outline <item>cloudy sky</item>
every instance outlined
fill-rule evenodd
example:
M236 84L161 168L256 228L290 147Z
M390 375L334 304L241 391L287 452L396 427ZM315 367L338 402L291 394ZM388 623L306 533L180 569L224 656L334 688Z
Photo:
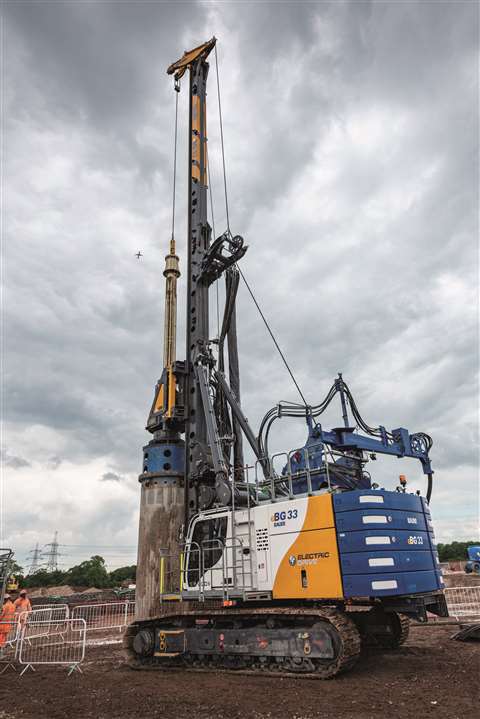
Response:
M21 561L36 543L47 544L58 529L65 566L102 552L111 567L134 562L137 532L141 446L149 439L144 429L154 384L162 369L163 261L170 230L174 95L166 67L186 50L215 35L218 39L232 231L243 235L250 249L241 263L310 403L324 397L337 371L342 371L367 422L432 434L435 481L432 509L440 542L477 536L478 497L477 408L478 5L474 2L108 2L7 1L2 3L2 65L3 191L2 224L4 352L3 544L14 547ZM243 286L238 305L243 405L253 427L279 399L299 399ZM214 70L209 83L209 143L217 236L225 227ZM180 154L177 241L183 269L186 255L185 195L187 86L180 95ZM369 468L390 489L403 470L414 487L425 488L418 463L389 460ZM301 446L304 426L285 419L274 434L273 449ZM178 358L184 357L184 278L180 282ZM337 425L340 417L331 413L327 421Z

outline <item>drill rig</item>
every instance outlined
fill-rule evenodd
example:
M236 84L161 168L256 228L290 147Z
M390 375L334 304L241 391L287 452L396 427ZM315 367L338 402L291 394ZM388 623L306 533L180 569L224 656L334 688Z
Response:
M241 236L226 232L214 239L207 217L207 163L206 88L209 66L207 59L216 44L215 38L189 52L168 68L178 93L182 76L189 72L188 266L187 273L186 360L175 359L176 285L180 273L173 235L165 270L166 286L164 371L157 385L146 428L153 435L143 452L137 582L136 620L126 631L125 642L131 664L137 667L174 665L288 672L328 679L355 665L363 642L392 649L406 640L409 616L427 622L427 612L448 616L429 508L433 480L429 454L432 442L428 434L370 426L364 421L341 373L319 405L279 403L266 414L256 436L241 408L235 307L240 271L237 264L247 249ZM380 488L372 480L365 466L379 454L419 460L428 479L427 498L407 491L404 477L394 492ZM308 437L303 447L271 456L268 447L269 432L275 420L283 418L304 418ZM225 305L220 335L212 342L209 324L209 289L225 276ZM319 419L335 397L340 400L342 426L325 430ZM245 465L243 454L245 440L255 458L253 465Z

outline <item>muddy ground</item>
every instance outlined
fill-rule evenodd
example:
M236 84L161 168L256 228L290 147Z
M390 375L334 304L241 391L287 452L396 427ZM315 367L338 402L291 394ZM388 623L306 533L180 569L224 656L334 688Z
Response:
M310 719L314 717L325 719L394 719L398 717L409 719L468 719L478 716L480 652L480 644L467 644L450 640L453 626L414 627L407 643L398 651L370 653L364 657L353 671L336 679L325 681L265 676L254 677L231 673L214 673L133 671L125 666L120 645L89 647L82 673L68 677L65 670L43 667L22 677L10 672L0 676L0 719L125 719L159 717L166 719L274 719Z

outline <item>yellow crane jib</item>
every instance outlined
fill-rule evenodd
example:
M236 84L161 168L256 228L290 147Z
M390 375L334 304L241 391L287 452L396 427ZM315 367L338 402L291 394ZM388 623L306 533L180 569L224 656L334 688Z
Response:
M191 180L207 187L207 168L208 164L207 153L206 113L205 98L201 99L198 89L191 93L191 149L190 153L191 165ZM176 91L180 89L179 81L188 69L192 69L194 63L200 63L204 61L216 44L216 37L189 51L186 51L181 59L169 66L166 73L174 74Z
M200 58L206 59L216 43L216 38L212 36L212 39L189 51L185 51L184 56L169 66L167 70L167 74L174 74L175 79L176 81L180 80L193 63Z

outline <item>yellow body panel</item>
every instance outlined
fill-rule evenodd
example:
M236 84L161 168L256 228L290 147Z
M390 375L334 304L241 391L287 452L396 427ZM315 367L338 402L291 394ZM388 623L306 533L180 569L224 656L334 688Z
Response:
M335 528L332 494L323 494L323 495L313 496L308 498L308 506L304 522L301 531L303 532L318 529Z
M176 379L172 367L169 367L167 370L168 383L167 402L167 410L165 414L166 418L170 418L175 407L176 395Z
M160 412L164 410L164 388L163 384L161 384L158 392L155 404L154 411L156 412Z
M165 418L171 418L176 404L176 378L172 366L166 368L166 382L162 381L158 389L154 406L154 412L164 413Z
M273 587L273 599L330 598L343 598L343 593L339 558L334 521L332 499L330 494L308 497L308 506L302 527L299 532L280 534L271 537L272 542L285 544L285 553L276 572Z
M191 148L192 167L191 168L192 177L197 183L201 181L203 185L207 186L207 166L208 162L207 155L206 126L206 105L204 102L204 110L203 114L204 120L203 132L200 120L200 97L197 95L192 95L192 125ZM204 172L202 179L200 175L201 153L202 149L204 154L203 158Z
M155 412L163 412L165 401L163 389L163 383L162 385L161 383L159 391L158 389L157 399L155 403Z

